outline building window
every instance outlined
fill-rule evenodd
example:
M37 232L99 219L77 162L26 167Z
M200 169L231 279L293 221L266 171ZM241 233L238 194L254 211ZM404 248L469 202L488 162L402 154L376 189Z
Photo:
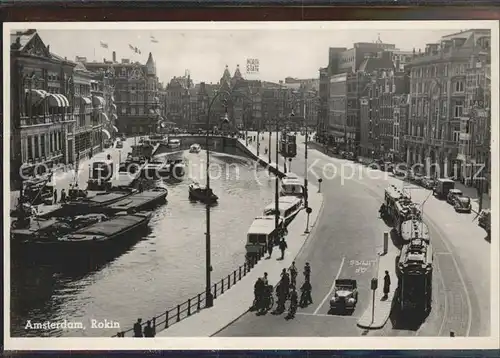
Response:
M454 118L459 118L463 115L463 111L464 105L462 101L458 101L455 103L454 110Z
M143 107L139 107L138 110L139 113L137 114L142 115L144 114L144 108Z
M121 108L121 112L122 114L126 114L127 112L126 107L124 106L122 107Z
M131 114L134 115L136 114L136 108L135 107L131 107Z
M464 82L460 80L455 82L455 87L454 85L455 92L461 93L464 92Z
M447 100L443 100L442 103L442 107L441 105L442 111L441 115L446 117L448 115Z
M34 136L34 150L35 148L34 153L35 151L34 156L35 158L39 158L39 140L38 136Z
M453 134L453 141L455 142L459 142L460 135L460 131L454 131Z
M28 151L27 155L28 159L33 159L33 151L32 136L28 136L27 139L27 151Z

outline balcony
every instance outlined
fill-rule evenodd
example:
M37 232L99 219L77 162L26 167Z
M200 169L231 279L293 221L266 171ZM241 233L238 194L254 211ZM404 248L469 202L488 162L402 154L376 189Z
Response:
M424 137L409 135L405 135L404 138L406 142L417 144L425 144L426 141Z

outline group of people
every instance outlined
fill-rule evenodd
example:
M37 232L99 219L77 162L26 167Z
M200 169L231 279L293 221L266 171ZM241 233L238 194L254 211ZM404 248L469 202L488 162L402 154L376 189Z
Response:
M283 260L285 252L288 247L284 237L283 237L276 242L274 241L269 242L267 246L268 258L271 258L274 246L278 246L281 252L281 255L280 260Z
M155 327L152 326L150 320L147 321L146 325L143 329L142 326L142 320L143 319L139 318L133 327L134 335L134 337L155 337L156 332L155 331Z
M294 261L288 270L284 268L281 273L281 277L279 282L276 286L275 291L277 299L277 306L274 314L280 314L286 311L285 305L287 300L290 301L288 313L285 319L290 319L294 317L297 310L298 306L304 307L312 303L312 299L311 295L312 287L310 282L311 268L309 263L305 264L303 273L304 277L304 282L300 289L301 293L300 302L296 291L298 271ZM271 308L270 303L273 292L273 287L268 282L268 276L267 271L262 278L258 278L255 284L254 289L255 300L254 301L254 307L260 314Z

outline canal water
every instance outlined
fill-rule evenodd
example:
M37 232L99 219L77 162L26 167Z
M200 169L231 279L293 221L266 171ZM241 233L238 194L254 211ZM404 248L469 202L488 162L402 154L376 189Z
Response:
M137 238L137 243L114 258L91 270L87 267L16 261L11 261L11 336L18 337L27 336L108 337L116 333L117 329L91 329L91 320L119 322L122 330L130 328L139 316L144 321L163 312L204 291L205 279L205 205L188 201L188 186L193 180L205 184L204 168L206 152L190 153L186 151L184 155L187 160L187 172L184 181L166 184L169 190L168 203L156 209L150 224L149 233ZM211 187L220 200L211 210L212 258L212 282L216 282L230 273L244 262L246 232L255 217L261 215L265 206L274 200L274 179L263 169L250 160L232 154L211 153ZM43 330L25 330L28 320L34 322L82 322L87 329L58 328Z

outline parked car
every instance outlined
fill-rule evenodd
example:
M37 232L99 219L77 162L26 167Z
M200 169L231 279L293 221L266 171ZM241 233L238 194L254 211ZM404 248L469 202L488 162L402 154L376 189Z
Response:
M450 179L445 179L441 178L436 180L436 184L433 190L434 195L439 199L447 199L449 191L454 189L455 185L454 181Z
M463 194L461 190L457 189L450 189L448 192L448 194L446 200L449 204L454 205L455 205L455 200L456 202L457 198L463 196Z
M436 180L430 177L426 176L427 177L424 177L421 184L424 188L433 190L436 185Z
M478 220L478 225L485 230L488 234L489 236L490 232L490 223L491 223L490 219L491 215L491 211L488 209L483 209L479 215Z
M456 212L465 213L471 213L472 210L471 205L471 201L470 197L464 196L455 197L454 208Z
M425 177L423 175L419 174L415 174L412 181L416 184L419 185L423 185L423 182Z

